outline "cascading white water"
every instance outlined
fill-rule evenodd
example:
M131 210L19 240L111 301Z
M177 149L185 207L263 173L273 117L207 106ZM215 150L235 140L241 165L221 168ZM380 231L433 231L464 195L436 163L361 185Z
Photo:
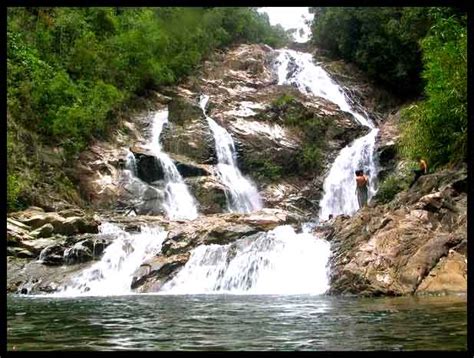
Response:
M203 245L192 250L190 259L174 278L163 286L161 292L169 294L225 293L243 294L322 294L329 288L327 267L330 251L330 243L304 231L298 235L291 226L279 226L271 231L226 245ZM373 151L377 131L372 122L352 108L342 90L323 69L312 62L311 55L286 49L279 51L276 70L281 84L294 85L307 95L321 96L338 105L341 110L351 113L358 122L369 127L370 133L354 141L340 152L324 182L324 195L321 201L320 219L324 219L330 214L352 214L357 208L355 189L354 170L362 168L372 176L376 175ZM147 239L131 241L129 234L116 232L120 235L107 249L102 260L76 278L73 285L59 293L64 295L85 294L117 294L130 293L131 274L148 256L159 250L165 235L152 242ZM209 96L201 96L200 105L214 135L218 160L217 170L219 178L229 191L229 211L250 212L262 207L257 189L238 171L234 143L229 133L206 114L205 109ZM165 172L165 182L173 183L182 180L171 160L161 149L159 138L164 124L167 120L167 111L155 114L152 140L149 147L160 161ZM172 215L177 215L171 208L180 206L168 201L167 210ZM376 193L373 179L370 186L369 197ZM122 284L111 284L117 280Z
M218 159L217 170L217 174L220 180L225 185L228 207L229 211L233 212L248 213L258 210L262 208L262 202L258 191L253 183L242 175L237 165L235 145L231 135L222 127L215 122L212 118L207 115L205 109L210 96L202 95L200 99L200 106L207 120L214 137L216 151Z
M348 102L347 98L342 89L332 80L328 74L322 67L315 64L310 53L305 53L288 49L278 50L278 55L275 61L277 67L278 81L278 85L286 84L295 86L303 93L307 95L312 95L324 98L338 105L341 110L351 113L356 119L361 124L369 127L373 127L372 123L360 114L354 111Z
M372 129L367 135L357 139L347 147L343 148L334 162L323 184L323 188L324 194L320 202L320 210L319 217L324 220L331 214L335 216L342 214L351 215L359 209L356 193L355 174L355 170L362 169L369 177L369 200L376 192L376 180L374 179L377 174L377 168L374 159L374 154L375 138L379 129Z
M127 152L125 169L130 171L134 176L137 176L137 166L135 157L133 153L128 149L127 148Z
M161 249L161 245L167 234L161 227L141 227L141 233L131 234L124 231L114 224L104 223L100 226L100 233L105 234L112 234L116 236L113 242L105 249L101 260L97 262L74 278L72 282L66 286L61 288L53 295L63 297L83 295L103 296L128 294L132 293L130 288L132 280L132 275L139 266L146 260L157 254Z
M323 294L328 288L328 279L325 265L331 252L328 241L316 238L312 234L304 233L297 234L291 226L285 225L276 228L255 238L242 239L227 245L203 245L194 249L189 260L181 271L163 287L161 292L173 294L210 293L257 294Z
M184 181L170 157L161 150L160 137L164 124L168 122L168 110L163 110L155 113L153 118L152 133L152 137L148 147L155 155L160 162L163 169L165 180L165 201L163 205L168 216L172 219L187 219L192 220L198 217L197 206Z
M280 51L276 61L279 84L286 84L295 85L302 93L322 97L338 105L341 110L352 114L359 123L372 129L367 135L357 139L348 146L343 148L335 160L323 185L324 195L320 202L320 209L319 218L323 220L328 218L329 214L337 215L342 214L352 215L359 208L356 195L355 170L362 169L369 177L369 200L376 192L376 178L378 171L374 157L375 140L378 130L370 120L354 110L343 91L330 77L322 67L314 64L311 54L285 49Z
M225 246L214 245L200 246L193 250L190 259L176 277L164 286L163 290L168 293L239 293L262 294L300 294L305 293L322 294L329 288L328 281L327 263L330 255L330 244L326 241L318 238L305 231L312 225L303 225L303 233L297 235L290 226L281 226L254 240L244 239ZM323 97L339 106L341 110L351 113L358 122L370 128L369 134L357 139L341 151L335 161L324 183L324 191L319 218L323 221L330 214L352 214L358 207L355 191L354 170L361 169L375 177L377 170L373 156L375 137L378 131L370 120L354 110L349 103L343 91L320 66L315 65L310 54L285 49L280 51L276 61L279 84L295 85L303 94ZM369 197L375 193L375 182L370 180ZM200 100L203 111L208 98L204 97ZM228 144L228 153L232 146Z

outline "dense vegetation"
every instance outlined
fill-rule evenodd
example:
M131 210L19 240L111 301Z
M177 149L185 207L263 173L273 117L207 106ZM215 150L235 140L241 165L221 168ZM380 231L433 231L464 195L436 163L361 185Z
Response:
M408 159L415 159L418 155L424 157L432 168L449 164L456 164L466 159L467 147L467 15L462 10L454 8L362 8L312 8L315 16L312 26L314 43L327 51L330 56L344 59L355 63L376 81L387 86L395 93L409 99L416 98L420 100L403 111L401 153Z
M270 26L267 15L258 13L255 8L9 8L7 15L7 64L8 150L9 158L17 157L20 151L18 143L20 129L37 134L40 142L59 147L64 151L67 158L71 158L86 146L91 137L103 135L114 119L114 110L125 106L136 96L141 95L147 90L174 83L184 76L190 74L211 51L239 42L267 43L272 46L281 46L287 38L283 28ZM17 199L23 188L34 184L34 179L24 178L14 159L8 161L8 203L9 209L19 204Z

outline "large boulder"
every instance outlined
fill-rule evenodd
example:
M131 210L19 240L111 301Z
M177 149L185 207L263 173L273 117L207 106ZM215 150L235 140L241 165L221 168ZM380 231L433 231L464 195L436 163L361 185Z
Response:
M439 293L466 291L465 268L467 233L467 196L461 184L467 175L465 168L458 170L447 170L422 177L409 191L400 193L393 201L385 205L371 205L361 210L352 217L338 217L327 235L332 247L330 286L330 293L337 294L344 293L368 295L393 295ZM454 281L449 281L450 276Z
M48 234L50 237L52 234L69 235L83 233L97 233L99 222L89 216L78 217L72 216L65 218L55 212L50 212L46 213L37 213L30 217L26 218L19 213L19 218L23 224L37 230L30 235L37 237L40 235L44 235Z

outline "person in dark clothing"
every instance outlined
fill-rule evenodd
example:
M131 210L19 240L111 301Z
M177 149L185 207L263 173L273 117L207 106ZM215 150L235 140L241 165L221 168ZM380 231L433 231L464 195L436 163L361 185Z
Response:
M356 172L355 170L356 180L356 193L358 201L359 207L360 208L361 208L366 205L367 205L368 197L368 176L364 175L364 174L363 170L357 170Z
M427 174L428 170L427 164L425 160L424 161L421 157L417 157L419 168L418 170L413 170L415 176L411 184L410 183L410 188L412 187L419 178L421 176Z

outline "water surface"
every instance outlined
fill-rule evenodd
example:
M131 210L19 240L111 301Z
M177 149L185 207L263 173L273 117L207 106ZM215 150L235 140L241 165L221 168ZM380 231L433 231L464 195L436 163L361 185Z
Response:
M140 295L105 297L54 298L43 296L7 296L7 350L26 350L291 350L467 350L467 317L465 296L378 298L357 298L302 295L294 296L272 295Z

